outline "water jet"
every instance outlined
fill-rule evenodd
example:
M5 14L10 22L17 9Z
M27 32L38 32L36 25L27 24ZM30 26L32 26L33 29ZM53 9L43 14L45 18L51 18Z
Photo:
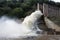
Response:
M42 13L39 9L39 3L37 6L37 10L36 11L31 13L31 15L25 17L24 21L21 23L16 22L14 19L9 19L8 17L4 16L3 15L0 19L0 39L1 37L4 38L18 38L23 37L34 36L38 36L38 33L35 32L41 32L43 31L39 29L37 24L37 20L43 15Z

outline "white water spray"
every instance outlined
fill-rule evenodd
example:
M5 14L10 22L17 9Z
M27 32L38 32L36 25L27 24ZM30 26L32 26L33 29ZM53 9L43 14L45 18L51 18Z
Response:
M19 23L14 20L15 19L10 19L4 16L1 18L0 19L0 37L13 38L19 37L22 36L36 36L36 34L37 36L36 31L42 31L38 28L37 24L37 20L42 16L42 14L40 10L36 10L36 11L31 14L31 15L26 17L22 23ZM38 9L39 9L39 8L38 7Z
M43 15L41 11L39 9L39 4L37 4L37 10L30 15L26 17L22 23L22 24L28 28L29 29L33 31L35 30L35 32L38 31L43 31L39 29L37 24L37 20Z

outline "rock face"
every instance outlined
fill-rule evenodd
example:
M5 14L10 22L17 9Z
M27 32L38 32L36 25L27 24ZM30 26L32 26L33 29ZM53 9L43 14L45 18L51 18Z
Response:
M55 31L60 31L60 27L50 20L46 17L45 18L45 22L48 28L55 29Z
M50 20L46 17L44 18L47 28L48 26L48 32L51 33L59 35L58 34L60 35L60 27L52 21Z
M46 17L42 16L39 20L38 18L38 25L40 29L46 31L48 35L49 34L60 34L60 27L52 21L50 20Z
M41 17L41 18L38 19L38 24L39 28L45 31L47 31L48 28L45 23L44 16L43 14Z

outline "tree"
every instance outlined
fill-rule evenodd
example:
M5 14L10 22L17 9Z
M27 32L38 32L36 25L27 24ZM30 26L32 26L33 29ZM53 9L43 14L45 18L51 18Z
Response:
M21 8L15 8L15 10L14 8L10 14L7 15L10 16L20 18L24 17L23 9Z

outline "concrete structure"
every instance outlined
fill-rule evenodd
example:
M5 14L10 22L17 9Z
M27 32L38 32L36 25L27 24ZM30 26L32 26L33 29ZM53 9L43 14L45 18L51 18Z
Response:
M56 6L47 4L43 4L43 12L45 16L50 17L54 17L59 18L60 16L60 8Z

